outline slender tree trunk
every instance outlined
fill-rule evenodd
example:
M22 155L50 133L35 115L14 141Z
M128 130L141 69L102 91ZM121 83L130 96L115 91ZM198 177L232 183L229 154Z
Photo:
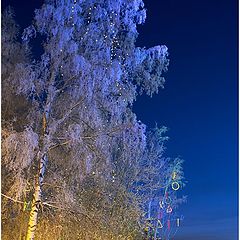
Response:
M33 240L35 235L35 233L37 226L38 214L41 207L42 202L41 198L42 194L42 186L44 174L46 168L47 160L47 156L45 153L41 158L40 162L39 173L38 181L37 181L34 194L33 197L32 205L31 209L30 214L28 225L27 235L26 240Z
M38 215L39 211L42 206L42 187L44 176L45 171L48 159L47 153L48 149L47 144L49 144L47 140L48 138L49 130L48 132L49 125L48 127L49 121L49 114L51 109L52 103L56 95L56 92L54 86L55 76L55 72L52 72L51 75L47 89L48 89L48 94L45 107L44 108L44 112L42 122L42 133L40 146L39 163L39 168L35 186L35 191L33 195L32 207L31 208L30 215L28 223L28 226L26 240L34 240L34 238L37 226Z
M45 143L44 139L45 135L47 132L47 121L46 114L44 114L42 123L43 127L42 128L43 132L42 147L41 146L42 151L39 152L39 166L38 175L36 180L35 189L33 196L32 204L29 218L28 225L26 240L33 240L34 238L37 226L38 215L39 211L42 206L42 187L44 176L45 171L48 158L47 156L47 152L44 145Z

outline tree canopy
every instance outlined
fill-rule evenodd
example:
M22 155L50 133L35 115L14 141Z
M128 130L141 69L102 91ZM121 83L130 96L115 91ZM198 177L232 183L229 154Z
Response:
M96 1L92 0L79 1L75 0L50 0L45 2L40 9L36 9L32 24L20 34L12 11L9 7L2 15L2 133L2 199L3 239L139 239L150 238L150 230L155 229L155 239L159 236L170 237L170 222L180 221L180 217L172 214L183 199L177 199L176 192L183 185L182 159L173 160L164 156L165 143L167 139L165 127L148 130L132 110L132 106L138 95L145 93L151 96L164 86L163 72L167 70L169 60L166 46L156 46L148 49L136 47L137 25L145 23L146 11L141 0ZM37 36L41 37L43 53L37 57L32 51L33 39ZM152 224L145 237L143 229L146 225L146 221ZM159 225L159 221L164 226L164 230Z

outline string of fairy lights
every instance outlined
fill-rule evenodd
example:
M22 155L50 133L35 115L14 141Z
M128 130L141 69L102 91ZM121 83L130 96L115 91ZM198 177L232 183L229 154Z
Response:
M120 48L121 46L119 41L116 35L117 31L115 29L115 23L116 19L114 18L118 17L118 13L112 10L109 17L110 21L110 31L108 34L106 33L103 34L103 42L106 42L105 43L110 40L110 46L111 44L110 51L110 66L112 65L114 60L118 60L118 64L121 65L122 74L122 78L125 78L125 82L127 83L126 78L127 80L127 73L125 61L128 56L128 53L126 53L126 57L121 54ZM116 79L116 86L118 89L118 94L116 94L120 97L127 94L123 94L123 91L127 92L125 86L121 86L121 85ZM89 7L89 8L86 19L88 25L91 25L92 10L96 10L97 6L91 6L93 7ZM75 12L75 5L77 4L77 0L73 0L73 4L71 7L71 11L72 15L70 15L69 19L73 19L73 15ZM86 29L85 33L82 35L80 39L82 40L88 35L89 31L89 26L87 26ZM122 100L123 100L123 102L127 103L127 100L126 95ZM61 66L61 77L63 77L63 66ZM98 42L98 39L95 39L95 42ZM61 48L60 50L61 54L63 51ZM74 26L75 25L73 21L72 26ZM108 68L108 66L106 66L106 71Z
M120 49L120 43L116 36L115 23L115 19L118 15L115 11L111 11L111 13L109 17L110 21L110 31L109 36L105 33L103 36L103 42L107 43L107 41L111 41L110 46L111 44L110 51L110 67L113 63L114 59L117 59L119 64L123 70L123 72L126 76L126 67L124 63L125 57L121 56L121 53L117 54L118 49ZM80 39L82 40L87 37L88 34L90 29L89 28L90 23L91 25L92 11L97 9L96 5L91 7L89 7L89 8L86 19L87 25L85 33L82 35ZM118 96L123 96L122 91L125 90L125 87L122 87L120 83L116 80L116 86L118 89ZM72 14L76 13L75 12L75 5L78 1L74 0L71 11ZM112 182L115 182L116 177L116 173L112 173ZM61 77L63 77L63 73L62 72L63 68L62 64L60 68L61 70ZM70 17L71 21L73 19L73 15L71 15ZM127 102L127 98L126 100L124 97L123 102ZM93 175L96 175L95 171L92 171ZM95 39L95 42L98 42L98 39ZM63 49L60 49L61 54L62 53ZM72 27L76 24L72 23ZM108 67L106 67L107 71ZM86 110L86 105L85 108Z
M118 64L121 65L122 75L123 77L127 75L126 66L125 62L126 58L121 54L120 47L120 43L116 36L117 32L115 29L116 25L115 23L117 16L118 18L118 13L112 10L109 17L110 21L110 31L108 34L106 33L103 34L103 42L106 43L110 41L110 46L111 44L110 51L110 66L112 65L114 60L116 59L118 60ZM83 40L88 34L90 29L89 28L90 23L91 25L92 19L91 21L92 15L92 11L97 9L96 5L91 7L90 6L87 14L86 19L88 25L85 32L81 37L80 39ZM122 85L116 80L116 86L118 89L118 94L116 94L120 97L123 96L123 91L125 91L126 90L124 86L120 86ZM78 1L74 0L74 3L72 7L72 13L74 13L75 7L76 2ZM125 98L124 96L123 101L123 102L127 102L126 96ZM98 39L95 39L95 42L98 42ZM106 66L105 69L108 70L108 66ZM74 18L70 15L70 19ZM128 56L128 53L126 53L126 56Z

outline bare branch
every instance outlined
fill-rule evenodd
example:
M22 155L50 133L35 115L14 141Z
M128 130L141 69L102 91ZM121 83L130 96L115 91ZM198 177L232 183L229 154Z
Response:
M14 202L23 204L25 203L16 199L14 199L2 193L1 194L2 196Z
M71 85L70 83L72 82L69 82L78 76L79 75L75 75L73 76L65 81L65 82L64 86L56 91L56 92L60 92L64 89ZM67 85L68 84L70 85Z
M57 147L65 145L69 143L70 142L72 141L70 140L67 141L53 146L48 149L49 151Z
M70 110L66 112L63 117L57 120L55 124L57 125L55 126L58 126L65 121L77 106L78 106L83 102L84 98L83 98L80 100L69 109Z

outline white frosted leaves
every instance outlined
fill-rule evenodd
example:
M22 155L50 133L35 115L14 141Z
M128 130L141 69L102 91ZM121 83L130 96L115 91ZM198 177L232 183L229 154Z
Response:
M20 64L17 64L14 72L12 73L11 73L10 77L14 83L16 88L16 93L19 94L28 94L34 91L35 90L35 86L34 81L36 79L36 75L31 65L19 63Z
M112 64L111 72L110 73L110 77L111 75L114 80L115 78L115 81L119 82L122 74L122 70L121 65L120 65L118 60L114 60Z
M149 54L150 56L154 61L154 59L158 59L162 62L165 62L166 60L167 55L168 57L168 48L164 45L159 45L148 49L147 52L148 56Z
M44 53L43 55L42 53L41 60L42 65L45 69L45 66L46 68L49 63L50 63L50 59L49 54Z
M89 174L91 172L92 168L92 157L91 156L87 156L85 160L85 165L86 173Z
M53 27L52 30L52 35L55 36L56 36L58 32L58 28L57 27Z
M135 49L132 59L132 64L134 64L134 67L137 66L143 62L143 61L146 57L146 53L144 49L138 47L136 48Z
M88 74L89 73L90 65L85 59L83 56L79 55L78 56L77 54L73 56L72 61L72 71L76 74L78 74L80 72L84 73L84 75Z
M6 165L10 170L14 170L20 172L24 169L24 168L29 167L33 160L36 153L36 150L38 146L38 136L37 134L33 132L31 128L27 128L22 132L13 132L3 140L2 147L3 162L7 164Z
M144 9L144 4L142 0L135 0L134 2L136 14L136 18L135 16L136 22L138 24L143 24L145 22L146 18L146 9Z
M35 11L35 21L37 28L38 31L42 34L47 33L49 28L49 23L51 22L51 18L54 11L54 7L51 5L47 4L43 7L45 8L37 9Z
M100 21L101 19L101 21L105 19L105 21L108 14L105 8L103 8L99 6L97 7L96 8L91 10L91 13L89 10L89 12L91 16L91 19L95 21Z
M82 138L82 129L80 125L78 124L73 124L69 125L67 133L68 133L68 137L70 138L71 142L76 144L77 143L81 143L82 141L81 136Z
M131 1L133 5L133 9L136 11L140 10L139 9L139 8L143 8L144 6L144 4L142 0L135 0Z
M77 43L73 41L69 41L66 45L66 47L65 45L66 50L64 50L70 54L77 54L78 48L78 44Z
M59 202L59 204L63 204L61 203L64 202L65 208L68 207L72 207L75 201L74 197L74 193L72 191L69 187L67 183L63 180L62 185L62 189L57 193L58 197L56 199L57 202Z
M136 20L137 24L143 24L145 22L146 16L146 10L144 9L142 10L138 12L137 11Z
M64 30L59 33L61 35L61 39L65 42L69 42L67 41L71 40L73 32L73 29L71 28L64 28ZM58 28L59 30L59 27Z
M133 74L133 78L140 87L140 92L146 92L150 97L153 93L157 93L159 87L164 87L164 83L165 81L163 77L162 76L162 72L167 70L168 64L169 64L169 60L167 58L168 54L166 46L157 46L147 49L143 49L137 48L132 62L134 67L132 67Z
M32 25L28 26L30 27L25 28L22 35L22 39L24 42L28 42L30 39L31 38L35 38L36 36L36 30L34 26Z

